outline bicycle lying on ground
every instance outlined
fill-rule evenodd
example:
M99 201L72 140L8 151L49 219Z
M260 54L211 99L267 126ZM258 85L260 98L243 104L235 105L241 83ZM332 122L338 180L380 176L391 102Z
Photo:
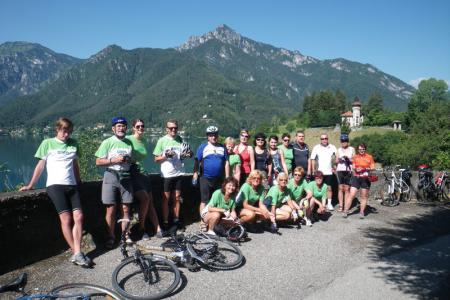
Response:
M418 191L418 201L428 201L432 200L445 201L450 201L450 183L449 174L446 170L438 173L434 179L433 177L433 173L427 165L419 165L419 177L417 189Z
M125 258L114 270L112 278L114 289L122 295L131 299L159 299L170 295L180 283L180 274L176 264L185 266L192 271L197 270L201 267L211 270L228 270L238 268L243 263L243 256L238 247L218 237L213 237L202 233L187 235L176 235L176 229L170 233L171 237L160 246L142 245L133 242L127 243L127 236L133 222L123 219L118 222L128 222L126 231L122 233L120 249L122 254ZM129 247L134 250L133 256L129 256Z
M27 273L23 273L12 281L4 286L0 286L0 293L14 292L22 294L22 296L17 297L16 300L46 299L50 300L59 299L95 300L107 299L110 300L118 300L122 298L114 292L106 288L95 285L83 283L74 283L62 285L53 289L49 293L30 294L24 291L27 281Z
M381 204L387 206L392 207L398 205L399 201L408 202L411 200L411 196L410 179L412 175L409 169L405 168L398 168L401 166L398 165L393 168L384 170L383 174L385 178L385 182L382 189L382 193L381 197L382 201ZM390 172L389 176L385 174Z

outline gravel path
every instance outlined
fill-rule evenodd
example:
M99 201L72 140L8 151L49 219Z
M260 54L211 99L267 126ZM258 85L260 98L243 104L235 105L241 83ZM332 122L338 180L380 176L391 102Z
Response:
M328 220L315 223L312 228L281 228L280 235L274 235L266 232L262 234L250 234L250 241L243 243L240 247L246 258L246 262L241 268L231 271L210 272L205 270L190 272L185 268L180 268L187 282L171 298L176 299L217 299L221 298L248 299L271 299L276 298L295 299L379 299L444 298L449 295L450 269L450 208L440 206L423 206L416 203L401 203L399 207L386 208L373 201L371 212L364 220L359 220L357 213L344 220L339 212L334 212ZM30 274L28 288L40 287L43 291L67 282L90 282L111 288L111 273L120 260L120 250L116 249L105 253L89 253L97 265L92 269L83 269L69 263L67 253L49 259L0 276L0 283L4 283L24 270ZM2 294L1 299L15 299L10 295ZM187 231L197 230L197 224L192 224ZM153 243L159 243L158 239L152 239Z

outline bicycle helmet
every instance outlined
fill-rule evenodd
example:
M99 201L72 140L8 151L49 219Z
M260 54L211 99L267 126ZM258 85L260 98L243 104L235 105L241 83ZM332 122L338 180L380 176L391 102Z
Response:
M340 141L343 142L347 142L349 141L349 137L348 134L341 134L340 137Z
M209 126L208 128L207 126L206 133L207 134L218 134L218 130L219 131L217 127L215 126Z
M234 242L238 242L247 237L247 234L245 229L242 225L238 224L237 224L232 227L226 232L226 238L230 241Z
M119 123L122 124L127 125L127 122L126 118L122 117L118 116L120 117L116 117L112 118L112 126L114 126Z
M193 152L191 149L189 144L184 142L181 144L180 157L183 158L188 158L192 156Z
M420 170L424 170L429 169L429 166L426 164L422 164L418 166L419 171Z

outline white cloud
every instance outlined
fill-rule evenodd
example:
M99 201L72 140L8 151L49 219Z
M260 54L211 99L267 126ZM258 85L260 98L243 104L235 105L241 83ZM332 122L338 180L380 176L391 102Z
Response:
M431 77L422 77L415 79L408 82L410 85L417 89L419 84L422 80L426 80L430 78ZM448 80L444 79L444 80L447 84L449 87L450 89L450 80Z

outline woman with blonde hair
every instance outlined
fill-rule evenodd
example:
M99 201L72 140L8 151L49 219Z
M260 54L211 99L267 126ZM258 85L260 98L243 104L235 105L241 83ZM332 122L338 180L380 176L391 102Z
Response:
M237 206L241 222L249 224L254 222L256 218L266 220L270 220L270 213L264 206L263 202L265 195L264 191L264 187L262 184L264 177L263 173L259 170L253 170L247 178L247 180L241 187L237 197L236 198Z
M234 177L237 181L239 185L239 183L241 171L241 161L239 155L234 152L235 144L235 139L231 137L227 137L225 140L225 146L228 153L228 159L230 167L230 175Z

